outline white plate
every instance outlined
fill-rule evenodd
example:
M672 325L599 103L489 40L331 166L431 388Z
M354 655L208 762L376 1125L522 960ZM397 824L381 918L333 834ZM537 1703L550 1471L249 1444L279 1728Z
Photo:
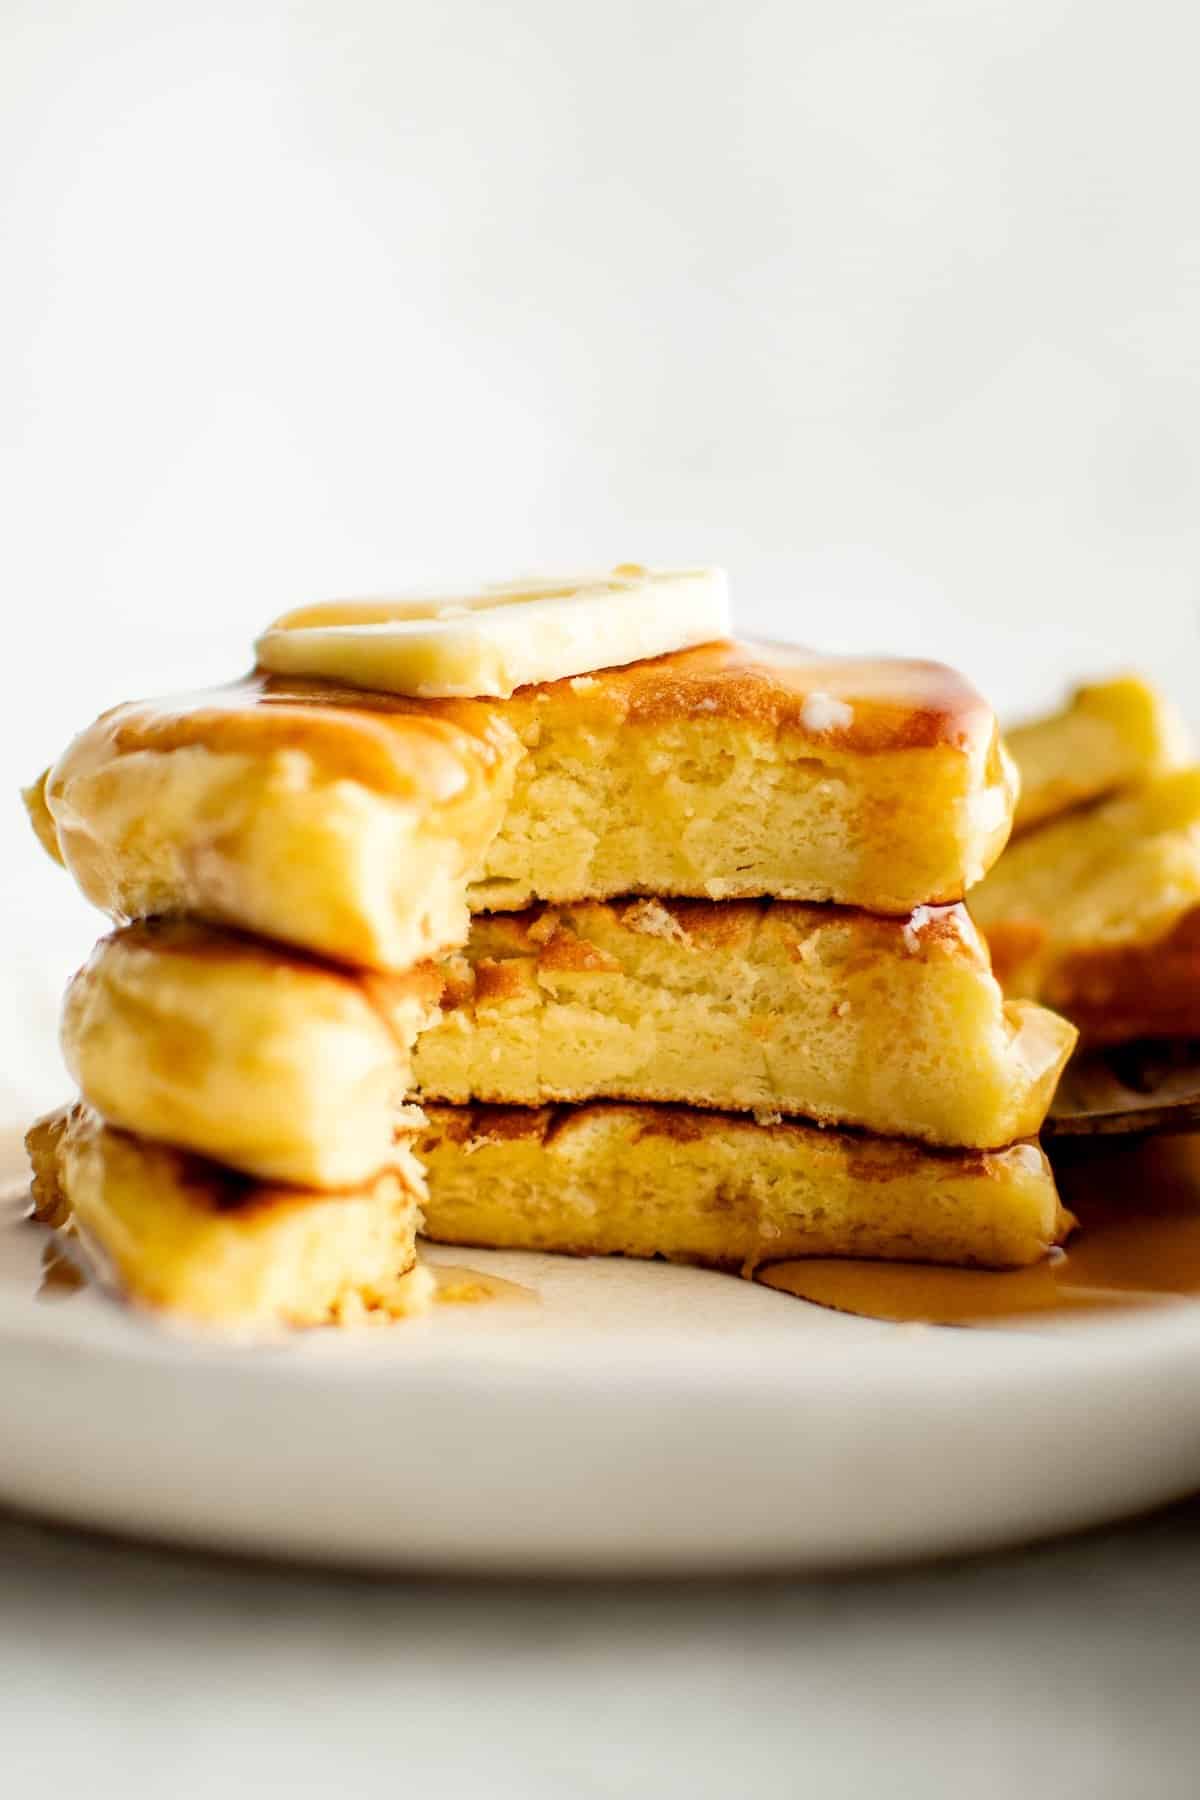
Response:
M963 1552L1088 1525L1159 1503L1200 1485L1200 1307L1034 1331L945 1331L852 1321L727 1276L670 1267L476 1252L439 1255L523 1282L539 1301L441 1309L431 1320L348 1337L314 1332L256 1349L201 1342L153 1327L94 1292L37 1297L45 1232L20 1218L25 1197L11 1185L0 1216L0 1500L76 1523L193 1545L358 1564L480 1571L685 1571L833 1565Z

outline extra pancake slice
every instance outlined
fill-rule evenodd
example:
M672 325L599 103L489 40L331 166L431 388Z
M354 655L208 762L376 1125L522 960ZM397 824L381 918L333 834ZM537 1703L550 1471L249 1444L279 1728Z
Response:
M1018 838L970 899L971 911L987 938L998 977L1009 995L1039 999L1074 1021L1087 1048L1110 1047L1142 1039L1200 1038L1200 768L1191 767L1152 777L1094 805L1064 812Z

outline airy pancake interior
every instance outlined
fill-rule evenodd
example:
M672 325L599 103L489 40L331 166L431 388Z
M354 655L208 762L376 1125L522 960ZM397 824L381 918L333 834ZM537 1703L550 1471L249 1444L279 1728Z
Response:
M413 1072L423 1099L523 1104L596 1098L667 1101L771 1115L795 1115L953 1146L1000 1146L1038 1132L1076 1035L1065 1021L1026 1002L1004 1002L978 932L961 906L921 909L907 920L881 918L858 911L788 902L692 902L637 900L476 917L464 954L450 960L441 1014L416 1042Z

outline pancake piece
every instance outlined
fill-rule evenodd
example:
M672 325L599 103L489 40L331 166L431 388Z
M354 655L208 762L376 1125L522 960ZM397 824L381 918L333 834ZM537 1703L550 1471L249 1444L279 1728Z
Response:
M79 736L26 799L38 837L62 859L87 898L116 919L186 914L244 929L358 965L400 971L463 939L467 931L466 879L499 826L520 746L500 718L480 709L432 713L327 684L249 679L221 691L117 707Z
M197 1152L261 1179L321 1188L353 1186L368 1181L391 1160L397 1110L412 1085L410 1051L416 1032L434 1016L443 981L431 964L402 975L357 974L224 931L180 920L137 923L102 940L67 990L60 1029L64 1058L85 1100L112 1125Z
M1038 1133L1076 1034L1066 1022L1026 1002L1004 1002L982 940L963 907L921 908L905 921L835 908L783 902L667 902L645 899L476 917L464 955L449 960L442 1014L417 1042L413 1070L422 1099L526 1105L604 1098L676 1102L769 1115L792 1114L950 1145L987 1148Z
M525 750L500 832L484 857L470 896L474 910L518 910L537 900L560 902L637 894L717 899L761 896L851 904L904 915L921 903L958 900L994 860L1009 835L1015 784L989 708L961 677L938 664L820 656L794 647L724 643L519 692L502 706Z
M963 680L940 665L818 657L799 650L725 643L517 692L510 700L420 701L259 674L220 692L119 707L83 733L26 797L35 828L93 902L117 919L183 913L261 934L357 965L397 971L466 940L467 904L484 911L637 892L704 898L775 896L856 904L889 914L960 897L1000 853L1011 823L1015 784L989 708Z
M993 1267L1035 1263L1070 1230L1044 1153L1030 1142L995 1152L939 1151L896 1140L850 1135L797 1124L761 1126L742 1118L677 1108L597 1103L578 1107L530 1109L430 1107L428 1131L418 1146L427 1171L426 1234L439 1242L602 1255L656 1256L749 1272L763 1262L810 1255L891 1258Z
M1107 796L1186 763L1195 752L1190 733L1173 708L1157 690L1136 676L1125 676L1079 687L1061 712L1006 731L1005 740L1020 773L1020 790L1013 831L1025 830L1071 808Z
M406 1145L397 1147L390 1167L365 1186L336 1194L258 1184L200 1159L105 1126L89 1108L77 1106L37 1121L26 1140L34 1172L34 1216L77 1239L99 1277L133 1302L194 1323L234 1329L347 1322L372 1311L395 1317L426 1310L433 1290L430 1276L416 1263L415 1240L424 1185L419 1167Z
M1071 813L1019 839L972 897L971 910L989 943L996 972L1007 994L1039 997L1078 1023L1085 1043L1111 1044L1142 1036L1200 1035L1200 767L1171 773L1095 807Z

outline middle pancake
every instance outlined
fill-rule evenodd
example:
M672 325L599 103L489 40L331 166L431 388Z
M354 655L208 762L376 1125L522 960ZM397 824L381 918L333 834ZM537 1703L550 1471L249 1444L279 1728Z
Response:
M102 939L68 988L60 1026L64 1060L90 1105L110 1124L143 1137L191 1151L258 1179L327 1191L366 1183L390 1160L401 1108L412 1079L410 1049L417 1030L435 1016L442 981L432 965L422 964L398 977L349 971L269 943L182 920L140 922Z
M534 1106L579 1098L650 1100L762 1115L796 1116L944 1145L991 1149L1037 1133L1075 1036L1072 1027L1033 1003L1003 1001L980 938L962 906L923 908L904 921L844 909L784 902L670 903L639 899L476 917L465 954L391 982L326 966L210 927L132 926L102 941L69 991L63 1022L63 1052L87 1102L129 1131L179 1144L259 1176L326 1187L368 1175L382 1161L406 1081L410 1097Z
M918 908L906 919L885 918L854 909L781 901L719 903L636 899L475 917L465 953L448 959L440 1015L415 1045L414 1072L418 1095L427 1100L528 1105L604 1098L792 1116L951 1146L994 1148L1038 1133L1076 1035L1071 1025L1037 1005L1004 1001L980 935L962 904Z

